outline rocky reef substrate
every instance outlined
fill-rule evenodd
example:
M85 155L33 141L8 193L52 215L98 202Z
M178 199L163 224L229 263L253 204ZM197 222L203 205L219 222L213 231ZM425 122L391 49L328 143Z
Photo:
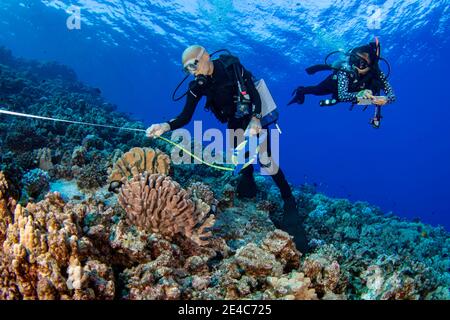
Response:
M242 201L235 196L236 181L232 176L203 166L193 165L172 166L167 155L171 151L168 145L147 139L140 133L0 116L0 299L449 299L450 275L450 235L443 229L385 214L370 204L330 198L305 185L294 189L312 248L310 253L299 252L288 234L276 228L273 223L283 213L278 191L270 180L257 175L258 194L256 200ZM74 72L63 65L16 59L8 50L0 48L0 103L3 109L51 117L143 129L142 124L117 111L115 106L103 100L100 90L86 86L78 81Z

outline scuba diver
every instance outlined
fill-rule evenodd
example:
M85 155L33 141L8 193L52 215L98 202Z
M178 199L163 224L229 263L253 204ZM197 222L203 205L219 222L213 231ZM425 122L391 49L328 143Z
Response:
M355 48L345 54L345 59L342 59L331 65L327 61L332 55L343 52L336 51L329 54L325 60L325 64L320 64L307 68L306 71L310 76L320 71L334 71L326 79L316 86L301 86L294 90L293 94L293 98L288 105L296 103L303 104L305 100L305 95L311 94L317 96L332 95L331 99L322 100L319 105L323 107L336 105L341 102L352 102L352 107L356 104L365 106L365 110L368 105L375 105L375 114L370 123L375 128L379 128L381 124L381 107L387 104L395 102L396 98L392 88L388 81L389 73L387 77L379 66L379 62L383 61L388 65L390 74L390 66L386 59L381 57L381 47L377 37L375 41L363 46ZM379 96L382 89L387 96Z
M210 55L203 46L191 46L183 52L182 59L183 68L187 75L185 79L191 75L196 78L189 85L188 91L178 99L174 97L183 82L177 87L172 98L175 102L186 96L185 106L178 117L166 123L154 124L147 129L147 136L152 139L167 132L181 128L190 122L197 106L203 96L207 98L205 109L212 112L221 123L227 123L228 129L237 130L247 130L252 136L260 134L262 129L268 129L261 122L262 103L260 95L254 83L252 74L240 63L239 59L226 50L221 50ZM281 222L276 226L290 234L299 250L304 253L308 251L308 244L301 216L299 214L296 202L291 189L282 171L278 169L276 173L271 176L279 189L284 202L283 208L284 212ZM241 171L236 191L239 198L252 198L256 197L257 187L253 174L254 170L253 164L245 167ZM222 51L228 52L213 60L211 56ZM267 146L267 153L270 159L270 146ZM236 138L232 146L237 147Z

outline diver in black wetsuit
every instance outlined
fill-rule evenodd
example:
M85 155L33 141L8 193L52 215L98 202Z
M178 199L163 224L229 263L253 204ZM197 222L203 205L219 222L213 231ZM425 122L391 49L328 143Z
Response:
M219 121L228 124L228 129L240 129L244 130L248 129L251 135L259 134L262 130L261 121L261 99L253 81L252 74L241 65L238 58L231 55L221 55L217 60L211 60L208 53L202 46L190 46L183 54L183 65L185 70L195 76L195 80L190 83L184 108L180 115L167 123L155 124L147 129L147 136L152 138L182 127L189 123L198 104L203 96L207 96L206 108L214 113ZM279 189L284 202L284 213L281 224L277 226L293 236L298 249L302 252L308 252L308 245L302 220L298 212L297 206L290 187L282 171L278 168L276 173L271 176ZM241 198L252 198L256 196L256 185L253 174L254 169L252 164L241 171L236 194ZM248 103L244 109L236 101L236 94L238 90L238 83L235 77L240 77L246 87ZM237 142L233 141L235 148ZM267 151L270 158L270 150Z
M330 70L335 71L318 85L305 87L301 86L294 90L293 98L288 105L296 103L303 104L305 100L305 95L311 94L317 96L332 95L331 99L322 100L320 104L322 107L331 106L341 102L350 102L354 104L360 104L362 100L369 101L376 106L375 115L371 121L372 127L379 128L381 123L381 107L387 104L392 103L396 100L393 90L387 79L386 75L379 69L380 53L381 49L377 38L376 41L364 46L358 47L352 50L348 55L348 61L345 62L345 66L333 67L326 64L313 66L305 70L310 74L314 74L319 71ZM386 97L378 97L382 89L385 93Z

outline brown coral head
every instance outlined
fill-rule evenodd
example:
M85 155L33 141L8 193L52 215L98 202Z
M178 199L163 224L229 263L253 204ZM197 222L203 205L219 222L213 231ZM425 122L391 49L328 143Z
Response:
M209 215L210 207L200 199L192 198L189 192L181 188L179 184L167 176L159 174L152 174L145 172L124 183L119 194L119 204L125 209L127 216L127 221L130 225L134 225L141 230L160 234L170 240L177 234L181 234L199 245L204 245L208 244L207 238L211 237L211 232L208 230L215 224L215 219L214 215Z
M117 182L121 181L123 182L135 176L146 172L165 175L168 175L170 168L170 160L169 156L157 149L155 150L151 148L133 148L122 156L114 165L109 178L110 188L116 189L118 188L113 188L112 184L117 184Z

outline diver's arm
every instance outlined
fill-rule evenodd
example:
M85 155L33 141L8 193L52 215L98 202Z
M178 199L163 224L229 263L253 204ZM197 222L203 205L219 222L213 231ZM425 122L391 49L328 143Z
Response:
M357 103L358 101L358 93L353 93L349 92L349 81L348 76L345 72L341 71L340 70L337 74L338 80L338 98L340 102L348 102Z
M172 131L183 127L188 124L191 120L197 105L201 99L202 95L199 89L194 85L190 85L190 88L187 94L186 102L183 110L179 116L174 119L169 121L170 129Z
M381 72L380 75L380 80L382 81L383 85L383 91L385 92L387 99L387 104L393 103L396 101L396 97L392 87L388 80L383 72Z
M243 78L249 94L251 98L252 103L254 106L253 114L261 114L262 106L261 98L259 93L253 81L253 77L251 73L244 68L243 67L244 73Z

